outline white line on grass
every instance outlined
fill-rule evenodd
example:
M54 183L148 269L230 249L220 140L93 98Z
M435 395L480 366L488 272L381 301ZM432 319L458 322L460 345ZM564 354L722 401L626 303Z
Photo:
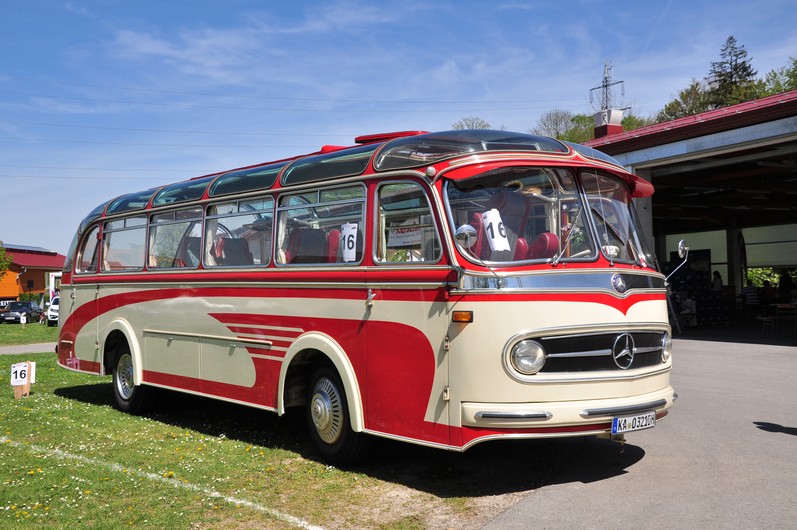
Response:
M244 506L266 514L274 518L306 530L323 530L323 527L313 525L297 517L277 511L266 506L247 500L226 495L219 492L189 483L147 472L132 470L118 464L74 454L58 449L53 449L41 447L30 444L24 444L0 436L0 443L9 444L14 447L28 450L35 453L48 454L64 460L73 460L96 466L102 467L170 485L176 488L202 493L207 496L219 499L238 506Z

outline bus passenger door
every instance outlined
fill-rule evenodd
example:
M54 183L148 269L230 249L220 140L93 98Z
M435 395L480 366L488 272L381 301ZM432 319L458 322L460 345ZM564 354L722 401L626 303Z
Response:
M77 370L97 373L101 373L102 367L99 355L97 329L98 331L97 315L99 284L94 278L98 271L99 227L95 226L88 233L82 244L75 263L75 273L66 275L67 286L60 292L59 322L61 326L59 333L59 358L62 365Z
M446 337L448 323L446 283L450 270L444 265L439 235L425 190L418 182L386 182L377 187L378 222L374 258L377 266L368 268L366 283L369 289L366 318L367 385L366 400L366 428L379 432L444 445L449 445L448 364Z

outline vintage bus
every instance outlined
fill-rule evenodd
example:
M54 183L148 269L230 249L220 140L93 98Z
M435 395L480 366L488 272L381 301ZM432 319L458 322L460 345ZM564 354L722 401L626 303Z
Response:
M98 206L81 222L68 254L62 278L58 361L65 369L111 376L117 408L135 414L146 407L155 386L278 412L303 407L314 443L325 460L341 465L360 459L374 435L457 451L491 439L598 435L622 440L625 432L651 427L668 412L676 396L670 384L671 338L664 278L644 238L631 199L652 195L652 186L597 150L544 137L502 131L470 130L433 133L407 132L357 137L352 147L326 146L312 154L210 175L118 197Z

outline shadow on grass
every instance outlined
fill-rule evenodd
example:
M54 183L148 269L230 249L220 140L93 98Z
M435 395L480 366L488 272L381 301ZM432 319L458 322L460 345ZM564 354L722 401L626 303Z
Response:
M577 482L586 483L604 480L624 473L646 455L640 447L628 444L623 447L616 443L595 438L580 437L542 440L507 440L480 444L463 453L451 452L376 438L371 456L365 463L352 467L352 471L442 497L476 497L530 491L547 485ZM144 416L155 421L212 436L222 436L256 446L289 450L311 460L323 462L310 442L302 410L292 410L282 417L270 412L186 394L158 390L155 399L156 407ZM99 406L114 406L110 382L56 389L55 395Z

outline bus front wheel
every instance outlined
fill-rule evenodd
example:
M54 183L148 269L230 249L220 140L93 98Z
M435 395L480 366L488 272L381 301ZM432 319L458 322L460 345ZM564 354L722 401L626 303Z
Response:
M147 388L143 386L136 386L134 383L134 368L132 356L127 345L119 346L113 363L112 384L117 408L124 412L132 414L139 414L145 410L147 403Z
M317 370L312 379L311 389L307 405L307 420L311 438L325 460L334 465L342 466L350 465L362 460L367 454L371 441L368 435L354 431L351 426L346 395L340 378L334 369L324 366Z

